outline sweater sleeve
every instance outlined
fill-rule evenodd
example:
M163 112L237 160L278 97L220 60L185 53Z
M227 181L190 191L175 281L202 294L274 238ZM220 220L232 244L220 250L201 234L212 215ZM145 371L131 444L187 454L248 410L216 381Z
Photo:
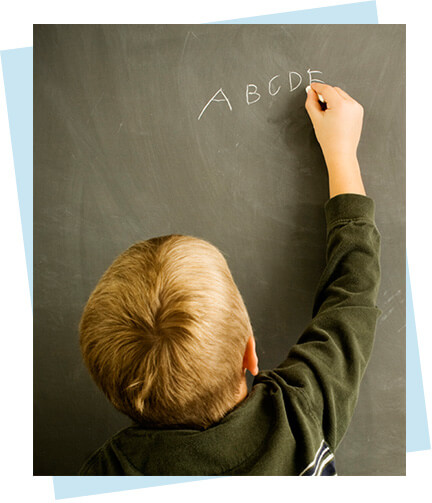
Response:
M313 318L289 353L287 359L273 371L296 391L301 394L316 422L322 429L323 436L331 449L335 450L345 434L353 414L358 397L360 383L365 371L372 350L377 320L381 313L376 304L380 278L380 236L374 221L374 202L369 197L355 194L341 194L327 201L325 208L327 236L326 264L317 288L313 309Z

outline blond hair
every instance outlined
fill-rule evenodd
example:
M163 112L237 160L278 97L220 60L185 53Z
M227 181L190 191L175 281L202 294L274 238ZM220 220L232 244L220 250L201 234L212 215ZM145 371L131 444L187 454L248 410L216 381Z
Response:
M84 360L93 378L115 407L138 422L157 426L180 425L206 427L219 420L236 405L243 374L242 363L247 341L252 333L250 322L244 303L232 277L225 259L218 249L206 241L189 236L171 235L136 243L116 258L101 278L85 306L79 327L81 348Z

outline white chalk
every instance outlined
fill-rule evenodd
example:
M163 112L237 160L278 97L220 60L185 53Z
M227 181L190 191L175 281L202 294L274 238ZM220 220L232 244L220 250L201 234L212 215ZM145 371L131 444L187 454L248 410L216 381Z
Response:
M321 95L318 93L317 92L319 100L323 103L325 102L322 96L323 95ZM311 88L310 84L309 86L307 86L305 90L307 94Z

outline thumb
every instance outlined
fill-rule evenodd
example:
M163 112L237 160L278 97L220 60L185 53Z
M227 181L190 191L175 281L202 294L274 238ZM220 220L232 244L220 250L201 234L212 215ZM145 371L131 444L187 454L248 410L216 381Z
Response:
M306 89L307 94L307 98L305 103L305 107L312 121L312 122L318 117L322 115L322 109L317 94L309 85Z

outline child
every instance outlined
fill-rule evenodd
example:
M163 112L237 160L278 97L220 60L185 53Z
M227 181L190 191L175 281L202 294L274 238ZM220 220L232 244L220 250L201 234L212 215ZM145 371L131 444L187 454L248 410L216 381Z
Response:
M166 236L135 244L117 258L103 276L88 300L80 325L81 346L85 362L96 382L116 408L131 417L136 424L117 433L89 458L81 470L82 475L336 475L334 453L350 422L358 396L359 386L371 352L379 309L375 306L380 275L379 258L380 237L374 222L374 203L365 194L356 153L361 132L363 108L340 88L314 82L307 95L306 108L311 119L328 167L330 198L325 207L327 230L326 266L318 285L311 321L284 361L275 370L259 372L254 337L246 309L221 253L207 242L186 236ZM245 374L247 368L255 377L252 390L248 395ZM317 93L324 98L328 109L322 110Z

